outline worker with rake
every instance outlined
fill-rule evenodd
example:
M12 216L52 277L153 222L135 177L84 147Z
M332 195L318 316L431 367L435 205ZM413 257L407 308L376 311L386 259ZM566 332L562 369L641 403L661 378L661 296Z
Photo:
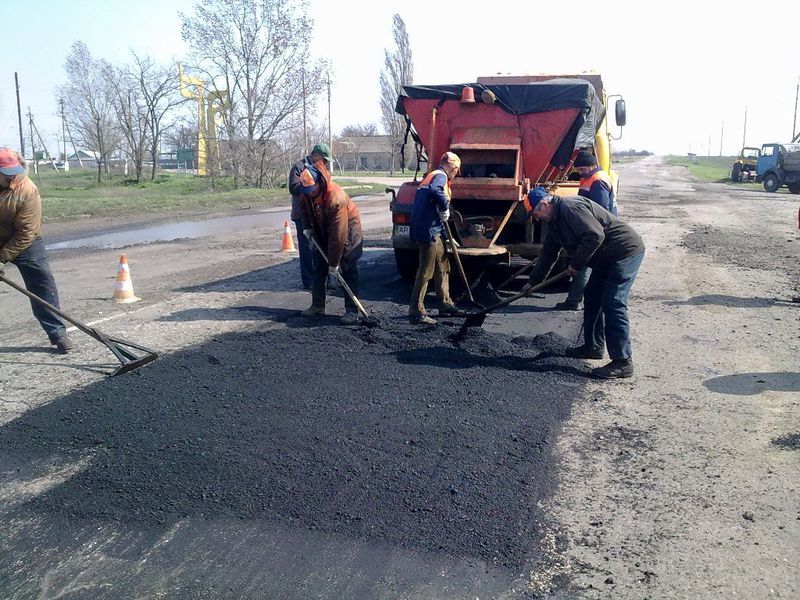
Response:
M357 262L363 252L360 214L355 204L341 187L330 179L330 175L323 162L319 161L304 168L299 177L301 198L303 234L317 249L313 256L312 305L302 312L303 316L325 315L326 285L329 274L337 279L341 278L346 283L345 312L341 319L342 324L356 324L359 320L359 311L355 297L358 293L359 276Z
M0 148L0 275L5 264L10 262L18 268L26 289L56 307L60 308L57 288L50 267L41 233L42 206L38 188L27 175L25 166L19 154L7 148ZM73 349L73 344L67 335L64 323L52 312L38 303L31 301L32 311L58 353L66 354Z
M461 164L460 158L454 152L446 152L442 155L438 168L429 172L422 180L416 192L412 208L410 228L410 237L419 244L419 262L409 308L409 319L412 324L436 324L435 320L428 316L425 309L424 301L429 281L433 278L437 298L439 302L439 316L460 314L449 295L449 264L443 239L444 225L449 218L450 183L458 174Z
M562 197L549 194L543 187L535 187L529 193L524 205L535 219L548 224L541 252L531 273L529 287L538 284L545 278L557 259L561 248L565 249L571 257L567 271L571 276L587 266L592 268L591 275L584 291L584 345L566 349L566 356L587 359L603 359L605 347L612 361L591 371L594 376L607 379L632 377L634 370L627 304L630 291L644 256L645 247L642 238L633 228L597 204L582 196Z

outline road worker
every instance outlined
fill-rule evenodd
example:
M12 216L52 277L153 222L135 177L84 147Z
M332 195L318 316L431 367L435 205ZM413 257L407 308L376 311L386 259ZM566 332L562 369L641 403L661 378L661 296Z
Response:
M610 178L598 165L594 153L589 150L579 150L573 165L581 177L578 194L598 204L612 214L617 216L617 207L612 183ZM567 297L564 301L556 304L554 308L558 310L568 310L575 311L580 310L585 288L591 273L589 266L575 273L573 277Z
M329 171L329 162L332 157L330 147L326 143L315 144L310 154L295 164L289 172L289 189L292 199L291 218L295 225L298 241L299 261L301 281L304 289L311 290L313 277L313 248L308 239L302 235L302 217L300 183L300 175L304 169L321 160Z
M564 248L571 256L567 272L572 276L582 268L590 266L592 271L585 289L584 332L584 345L567 349L565 356L588 359L602 359L606 347L612 362L592 370L593 375L602 378L630 378L634 371L627 304L630 291L644 256L645 247L642 238L628 225L599 205L581 196L563 197L551 195L543 187L536 187L528 193L525 205L535 219L549 225L541 252L531 273L529 287L543 281L558 258L560 249Z
M0 148L0 274L6 263L12 263L18 268L26 289L57 308L60 308L58 293L41 235L41 219L42 213L41 200L37 187L28 177L26 167L19 154L7 148ZM67 334L64 323L53 313L38 303L31 301L32 312L59 353L65 354L74 348Z
M461 164L460 158L454 152L445 152L441 157L438 168L430 172L425 176L416 192L412 207L410 227L410 238L419 244L419 262L409 308L409 319L412 324L436 324L435 320L428 316L425 309L424 301L429 281L434 280L435 290L439 305L439 316L455 315L459 313L449 294L449 264L443 239L444 228L443 223L449 219L449 207L451 195L450 183L458 174Z
M362 231L359 211L355 204L338 184L333 182L323 161L318 161L302 170L299 179L299 189L301 196L303 235L309 242L316 241L324 251L324 258L315 247L313 254L312 305L302 312L303 316L325 315L326 282L329 275L335 277L338 272L356 296L358 292L359 276L357 262L362 254ZM345 313L341 319L343 324L355 324L359 318L358 309L349 295L345 293Z

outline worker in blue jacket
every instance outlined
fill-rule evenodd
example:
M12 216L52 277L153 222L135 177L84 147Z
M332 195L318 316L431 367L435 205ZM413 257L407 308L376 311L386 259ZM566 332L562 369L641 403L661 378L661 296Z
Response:
M573 165L581 176L580 185L578 195L587 198L601 206L613 215L617 215L617 206L612 182L608 175L599 166L595 156L590 150L579 150ZM556 304L554 309L576 311L581 310L584 290L591 274L591 269L586 267L574 274L567 297L564 301Z
M410 238L419 244L419 262L409 308L409 318L412 324L433 324L437 322L426 314L424 301L429 281L434 280L435 290L439 303L439 316L458 314L458 312L449 294L449 264L442 236L444 229L443 223L449 219L450 183L458 173L462 162L455 153L447 152L442 155L438 168L430 172L425 176L416 192L412 208L410 228Z

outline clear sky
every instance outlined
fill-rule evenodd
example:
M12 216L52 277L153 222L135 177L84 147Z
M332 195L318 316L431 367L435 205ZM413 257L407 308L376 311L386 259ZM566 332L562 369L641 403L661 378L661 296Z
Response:
M544 2L537 0L437 3L414 0L310 0L309 7L317 25L313 47L316 58L327 58L333 62L332 123L334 132L349 124L380 123L378 80L385 48L392 48L392 15L398 12L405 21L412 46L416 84L466 83L481 75L595 71L603 75L607 91L625 96L629 121L616 148L646 149L659 153L706 153L719 154L721 138L723 154L735 154L742 145L744 113L747 106L747 143L752 146L771 141L788 141L792 133L795 93L800 74L799 1L768 2L768 13L751 0L643 2L611 1ZM95 56L117 63L127 61L131 49L163 60L184 55L178 11L190 12L196 0L96 0L66 1L37 0L13 4L13 25L3 29L6 52L0 62L0 144L19 147L13 72L19 72L23 113L30 106L42 135L55 154L55 137L60 128L53 88L64 81L63 62L74 39L83 40ZM316 119L326 123L327 105L322 102Z

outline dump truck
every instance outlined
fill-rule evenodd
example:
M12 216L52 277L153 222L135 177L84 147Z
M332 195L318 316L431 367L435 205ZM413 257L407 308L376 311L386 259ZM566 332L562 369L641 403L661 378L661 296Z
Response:
M601 168L608 173L614 186L618 189L618 174L611 169L611 140L606 113L608 102L600 74L574 75L492 76L478 78L475 83L451 85L404 86L395 109L406 119L406 140L403 146L404 159L410 136L416 151L416 170L413 181L405 182L394 192L390 203L393 225L392 239L397 269L405 278L413 278L418 264L418 249L409 236L411 207L423 172L437 167L439 157L447 150L458 153L462 162L461 171L451 184L451 227L459 245L458 252L464 264L490 274L512 265L512 260L529 261L538 255L545 230L527 214L522 202L532 187L543 184L558 195L576 195L580 177L571 166L579 149L593 149ZM621 128L626 122L625 101L617 95L615 106L615 123Z
M762 144L762 146L756 169L756 182L762 183L764 188L768 192L775 192L785 184L791 193L796 194L800 193L800 143L788 143L784 144L774 143Z
M757 162L761 152L759 148L751 147L743 147L740 152L737 158L733 163L730 177L733 182L752 181L756 175Z

